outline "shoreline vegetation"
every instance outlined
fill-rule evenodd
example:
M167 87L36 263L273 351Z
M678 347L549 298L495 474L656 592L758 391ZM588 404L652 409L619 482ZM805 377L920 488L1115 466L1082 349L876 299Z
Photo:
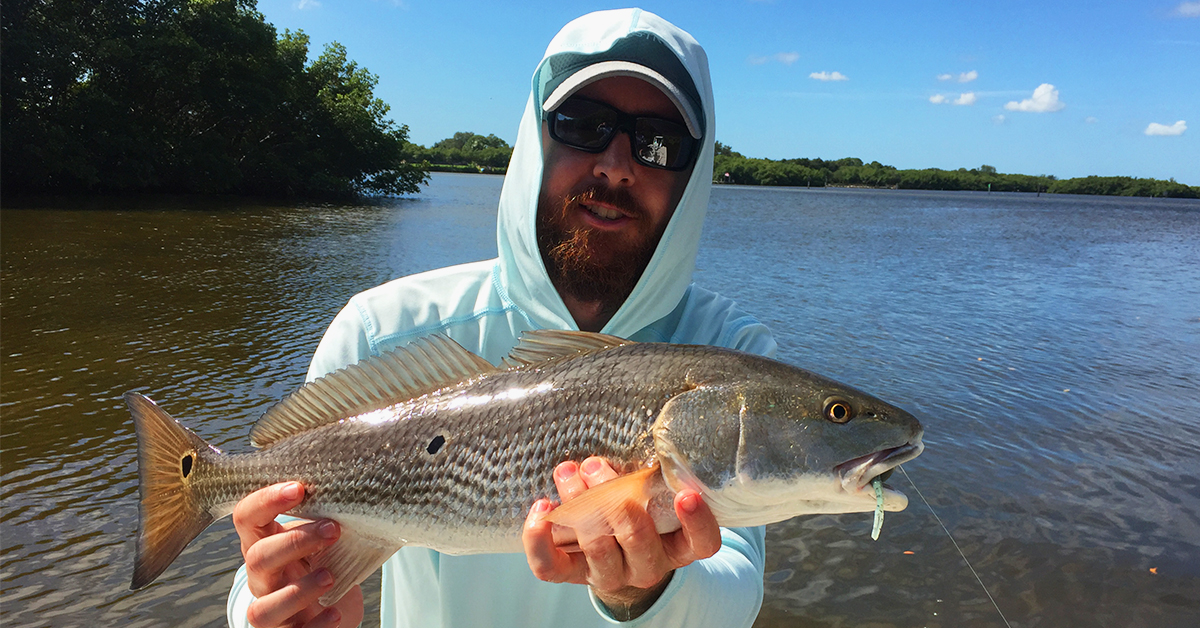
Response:
M16 0L4 4L0 45L0 179L5 196L16 193L103 194L153 193L303 197L329 197L412 194L429 178L425 169L402 158L409 130L387 117L389 106L372 94L379 78L349 59L345 47L335 41L309 62L309 39L303 32L277 32L256 9L256 0L141 0L134 2L79 2L75 0Z
M505 173L513 149L499 136L460 132L427 148L408 141L408 127L388 119L389 106L372 94L379 78L347 58L346 48L333 41L316 60L308 61L309 38L302 32L277 32L256 9L256 0L144 0L132 3L15 0L4 5L0 49L0 185L6 198L22 195L135 194L186 194L305 198L382 196L418 193L429 172ZM742 185L1021 192L1200 198L1200 187L1156 179L1093 176L1070 179L1001 173L988 164L969 170L903 169L855 158L833 160L748 158L717 141L713 183Z
M829 161L818 159L794 159L776 160L748 158L717 141L712 182L720 184L833 188L1013 192L1181 198L1200 199L1200 188L1163 180L1127 177L1089 177L1058 179L1052 175L1035 176L999 173L994 167L986 165L970 170L913 169L902 170L875 162L865 164L860 158L847 158ZM486 137L467 132L460 132L427 148L413 144L406 145L405 154L412 162L421 163L430 171L496 174L504 174L511 150L507 143L492 134Z
M1128 177L1086 177L1061 180L1051 175L1036 176L998 173L992 166L951 171L936 169L902 170L875 162L864 164L861 159L849 158L832 161L817 159L796 159L776 160L747 158L717 141L712 182L720 184L833 188L1016 192L1186 198L1200 198L1200 188L1169 181ZM482 136L467 132L460 132L428 148L413 144L406 145L405 154L412 162L421 163L430 171L496 174L504 174L512 148L496 135Z
M865 163L859 158L847 158L831 161L804 158L778 160L747 158L717 141L713 179L714 183L733 183L749 185L966 191L1019 192L1186 198L1200 198L1200 187L1181 184L1172 179L1168 180L1114 176L1106 177L1094 176L1060 179L1052 175L1028 175L999 173L993 166L985 165L972 169L960 168L956 170L928 169L899 169L876 162Z

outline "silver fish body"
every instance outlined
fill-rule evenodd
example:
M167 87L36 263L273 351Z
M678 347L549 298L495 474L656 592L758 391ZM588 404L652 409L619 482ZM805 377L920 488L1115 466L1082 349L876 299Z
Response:
M608 336L565 332L533 332L514 351L506 368L495 368L445 338L435 337L349 368L305 386L266 413L251 435L261 452L221 455L140 395L126 395L138 429L142 511L134 589L151 582L206 525L230 513L237 502L254 490L282 481L300 481L306 488L305 500L292 514L307 518L333 518L343 526L343 538L315 562L329 567L338 585L322 602L333 602L403 545L417 545L450 553L521 552L520 530L533 502L556 494L551 471L561 462L602 455L620 471L654 479L648 488L660 529L671 529L670 495L686 486L700 491L722 525L760 525L807 513L871 511L875 495L863 489L874 477L921 453L921 426L911 415L849 387L773 360L715 347L632 343ZM563 507L562 525L587 525L587 501L576 500ZM889 490L887 509L902 510L907 499Z

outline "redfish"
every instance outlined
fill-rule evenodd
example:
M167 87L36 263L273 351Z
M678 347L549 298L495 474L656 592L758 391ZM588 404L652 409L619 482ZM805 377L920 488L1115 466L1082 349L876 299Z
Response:
M257 452L226 456L181 425L144 395L130 392L125 397L136 424L141 502L133 589L144 587L160 575L195 537L252 491L275 483L294 480L305 485L305 501L290 514L308 519L331 518L341 524L342 537L310 562L330 570L336 584L320 601L331 605L405 544L453 554L520 552L522 523L535 500L557 495L551 472L561 462L602 455L623 475L589 491L549 514L566 546L575 530L605 530L608 514L633 499L645 505L662 533L679 528L671 497L685 486L699 492L722 526L760 526L804 514L868 512L877 508L873 480L921 453L923 428L912 415L860 391L774 360L717 347L633 342L610 336L580 332L539 331L527 333L501 366L495 366L444 336L429 336L308 383L268 410L250 432ZM893 512L907 507L906 496L883 488L883 508Z

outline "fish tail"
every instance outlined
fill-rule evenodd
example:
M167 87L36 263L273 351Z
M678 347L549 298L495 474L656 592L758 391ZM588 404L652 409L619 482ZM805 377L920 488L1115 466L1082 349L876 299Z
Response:
M123 396L134 419L137 440L139 487L139 533L137 537L135 567L130 588L136 590L148 585L160 575L193 539L217 518L199 498L194 486L197 475L201 475L206 462L221 453L195 434L177 422L148 398L130 391Z

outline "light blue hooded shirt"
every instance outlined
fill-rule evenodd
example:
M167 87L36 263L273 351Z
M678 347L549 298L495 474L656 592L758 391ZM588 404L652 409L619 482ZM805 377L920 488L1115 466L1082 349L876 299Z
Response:
M404 277L355 295L334 319L317 348L307 376L310 380L430 333L443 333L491 362L498 363L517 342L522 332L537 329L578 329L548 277L537 246L535 220L543 169L541 114L547 59L559 54L604 52L622 37L651 35L658 38L683 61L702 100L705 129L701 149L687 186L652 259L631 294L602 332L639 341L716 345L772 356L777 346L765 326L736 308L731 300L690 284L710 192L715 130L713 101L706 54L693 37L656 15L636 8L588 14L568 24L551 42L534 78L498 206L498 258ZM523 554L445 555L425 548L407 547L394 554L382 567L381 627L514 627L530 628L599 627L618 623L584 585L544 583L533 576ZM760 527L722 529L722 547L714 556L677 570L666 590L645 614L623 625L732 628L751 625L762 603L765 531ZM228 606L229 624L236 628L247 626L246 608L252 600L243 566L236 575Z

